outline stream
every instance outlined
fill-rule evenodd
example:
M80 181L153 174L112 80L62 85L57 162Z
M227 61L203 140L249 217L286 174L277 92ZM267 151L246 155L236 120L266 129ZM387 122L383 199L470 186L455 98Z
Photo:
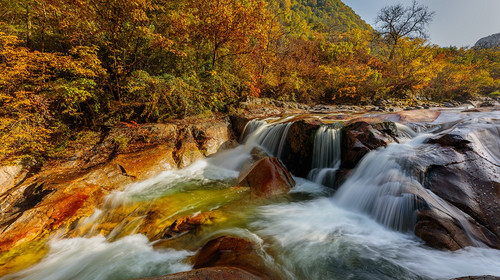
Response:
M50 238L48 254L38 264L14 274L3 276L2 280L25 279L63 280L68 279L124 279L171 274L192 269L190 259L205 242L222 235L230 235L246 238L258 244L258 253L264 263L284 279L450 279L455 277L481 275L500 275L500 251L489 248L478 242L471 247L452 252L430 248L413 233L417 210L427 207L435 207L450 215L456 215L450 207L431 191L422 186L421 181L409 168L420 154L434 147L426 142L430 137L447 131L458 122L473 123L500 131L500 112L476 113L464 113L449 111L431 123L398 124L399 140L367 154L338 189L332 188L341 162L341 125L337 123L326 124L316 132L312 168L307 178L294 177L296 184L289 195L250 201L248 189L236 187L240 170L250 161L253 148L258 146L278 158L284 153L284 138L290 128L291 118L258 120L249 123L242 137L244 144L236 148L199 161L182 170L169 170L153 178L129 185L107 196L104 205L69 231L62 231ZM192 233L165 238L162 230L175 219L205 212L213 214L213 222ZM470 139L488 160L500 162L500 143L486 140L482 135L471 133ZM460 221L466 232L468 221Z

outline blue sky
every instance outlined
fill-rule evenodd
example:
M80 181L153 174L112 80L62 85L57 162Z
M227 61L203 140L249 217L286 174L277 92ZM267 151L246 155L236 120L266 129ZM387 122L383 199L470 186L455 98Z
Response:
M431 42L443 46L470 46L474 45L476 41L483 37L496 33L500 33L500 0L419 0L419 3L427 6L436 13L433 22L429 25L428 30ZM413 0L343 0L343 2L349 6L368 23L373 26L378 12L382 7L399 3L409 5Z

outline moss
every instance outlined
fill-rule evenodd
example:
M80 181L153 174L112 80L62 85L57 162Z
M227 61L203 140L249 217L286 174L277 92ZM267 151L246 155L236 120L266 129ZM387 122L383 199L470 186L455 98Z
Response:
M123 135L119 135L113 138L113 143L115 143L120 151L124 151L127 150L128 147L132 139L133 138Z

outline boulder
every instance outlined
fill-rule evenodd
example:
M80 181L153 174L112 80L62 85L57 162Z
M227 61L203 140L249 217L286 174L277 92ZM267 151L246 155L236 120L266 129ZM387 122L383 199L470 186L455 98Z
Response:
M227 236L222 236L206 243L200 250L195 257L195 260L193 268L196 269L211 267L223 267L228 266L233 267L237 267L263 278L268 279L272 275L264 265L260 256L259 255L257 245L248 240L240 238Z
M180 131L180 135L177 141L176 145L176 149L174 153L174 158L179 168L184 168L188 166L194 162L205 157L203 155L199 150L198 145L193 136L190 129L186 128Z
M266 279L261 277L257 276L239 268L233 267L212 267L208 268L203 268L164 276L152 277L136 279L137 280L259 280Z
M295 186L295 182L290 174L277 158L265 157L257 162L249 168L241 172L239 178L239 186L250 187L251 191L252 197L264 198L287 193Z
M356 121L345 126L344 131L345 130L342 148L342 168L346 168L350 169L354 168L361 159L369 152L380 147L385 147L390 143L395 141L395 125L391 122L386 122L374 124L370 124L365 121Z
M425 149L413 164L423 179L423 186L437 195L448 208L452 209L453 217L445 215L435 208L423 210L418 213L415 234L421 238L429 245L433 247L454 250L481 243L493 248L500 249L500 185L499 168L500 164L498 160L500 132L497 128L489 124L485 125L477 122L473 124L467 123L461 124L452 131L436 137L428 142L434 145L432 149Z
M191 126L191 133L194 138L201 153L205 156L209 156L217 152L221 146L230 141L234 141L235 137L231 127L230 120L225 118L215 122L212 121L208 122L200 122Z
M286 144L284 152L281 159L290 172L295 175L301 177L306 177L311 168L315 135L320 126L319 123L309 120L300 120L293 123L290 128L286 137Z

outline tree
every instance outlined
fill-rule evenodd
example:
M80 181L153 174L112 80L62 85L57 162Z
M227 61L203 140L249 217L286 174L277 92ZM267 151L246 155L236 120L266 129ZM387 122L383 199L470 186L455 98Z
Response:
M416 0L414 0L411 6L406 7L401 4L392 5L382 8L377 17L377 24L380 24L379 29L380 34L386 38L391 46L391 50L389 58L392 59L396 48L403 37L424 38L428 37L425 31L426 26L431 22L435 12L430 11L428 7L418 4Z
M267 46L268 37L266 32L269 27L272 18L267 8L266 2L261 0L201 0L197 1L188 1L184 11L180 11L172 16L173 20L173 34L186 34L189 38L184 40L190 47L198 46L200 52L206 55L204 59L213 69L223 60L229 57L234 58L243 55L251 54L258 50Z

